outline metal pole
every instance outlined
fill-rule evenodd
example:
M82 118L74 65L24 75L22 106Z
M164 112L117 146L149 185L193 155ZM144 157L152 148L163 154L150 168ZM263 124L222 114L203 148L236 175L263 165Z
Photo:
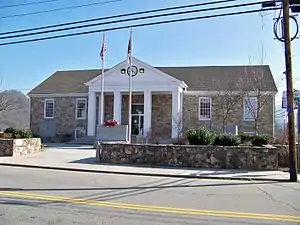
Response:
M297 156L295 138L295 129L294 106L294 92L293 83L292 68L291 47L290 26L289 22L290 18L289 11L289 0L283 0L283 14L284 30L283 35L284 33L285 56L286 76L287 98L288 123L288 127L289 149L289 156L290 178L290 182L297 182Z
M105 52L105 33L103 33L103 43L104 47L102 63L101 81L101 95L100 110L99 108L100 112L99 123L101 125L103 125L104 121L103 122L104 118L103 119L104 115L104 68Z
M298 163L297 165L299 165L300 163L300 147L299 143L300 137L300 102L299 100L297 107L298 105L297 110L297 125L298 141L297 140L298 148ZM298 166L298 171L300 174L300 167Z
M132 124L132 91L132 30L131 28L130 33L131 47L131 51L129 57L130 62L129 69L129 91L128 112L128 140L130 144L131 142Z

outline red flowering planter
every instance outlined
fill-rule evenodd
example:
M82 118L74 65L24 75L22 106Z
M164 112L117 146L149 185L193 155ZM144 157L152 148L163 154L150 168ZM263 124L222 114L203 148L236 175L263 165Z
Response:
M103 125L101 125L97 126L97 130L96 141L123 141L127 142L128 140L128 125L122 125L117 122L118 121L111 119L113 120L108 120L103 123Z
M113 127L119 125L117 121L115 120L107 120L104 124L105 127Z

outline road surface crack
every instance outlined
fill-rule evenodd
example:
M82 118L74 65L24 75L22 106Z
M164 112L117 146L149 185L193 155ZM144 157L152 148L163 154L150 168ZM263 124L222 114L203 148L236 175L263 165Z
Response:
M267 196L274 202L278 203L283 204L293 209L294 210L295 210L300 212L300 209L291 204L277 199L272 195L258 186L259 185L255 185L255 187Z

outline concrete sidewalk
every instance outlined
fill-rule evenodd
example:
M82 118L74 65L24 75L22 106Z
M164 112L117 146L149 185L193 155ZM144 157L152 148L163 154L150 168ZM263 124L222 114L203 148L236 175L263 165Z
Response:
M72 145L62 146L51 146L45 147L45 151L31 155L16 157L0 157L0 166L9 166L26 167L46 169L64 170L81 172L104 173L128 175L155 176L192 178L221 179L248 180L266 180L285 181L289 180L289 176L288 172L276 171L256 171L234 170L199 169L184 168L156 167L151 167L129 165L103 164L95 161L96 151L92 146L80 146Z

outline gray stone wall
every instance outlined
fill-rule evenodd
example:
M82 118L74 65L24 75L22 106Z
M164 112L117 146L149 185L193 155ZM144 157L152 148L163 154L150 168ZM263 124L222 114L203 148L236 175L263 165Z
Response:
M74 131L76 127L83 127L87 130L87 119L79 119L77 120L75 115L76 111L76 101L77 97L54 97L54 119L44 119L44 102L45 98L39 97L31 97L30 112L30 128L34 133L46 138L51 138L68 136L72 139L74 136Z
M114 96L112 95L105 95L104 100L104 120L106 120L113 119L114 115L113 113L114 111ZM121 122L119 121L118 121L119 123Z
M201 146L167 145L145 145L133 144L111 143L103 143L98 146L96 155L101 162L110 163L123 163L158 166L170 166L193 167L204 168L227 169L237 169L260 170L278 170L278 152L277 148L253 147L235 147Z
M171 138L172 126L172 95L170 94L156 94L152 96L152 120L151 118L152 136L154 138Z
M184 95L183 100L183 123L185 130L191 127L203 126L215 132L221 132L223 129L222 114L218 109L218 105L223 103L218 102L217 97L212 97L212 119L209 121L201 121L198 119L199 101L200 96L192 95ZM272 100L266 102L260 113L259 126L258 132L272 136L274 136L274 107L273 109L274 101ZM253 131L254 127L254 122L250 121L244 121L244 113L243 100L237 104L235 108L228 117L227 121L227 125L238 125L239 132L249 132ZM201 96L204 97L211 97L209 96Z
M0 142L0 156L21 156L39 152L42 151L41 140L40 138L29 138L27 139L1 139Z

